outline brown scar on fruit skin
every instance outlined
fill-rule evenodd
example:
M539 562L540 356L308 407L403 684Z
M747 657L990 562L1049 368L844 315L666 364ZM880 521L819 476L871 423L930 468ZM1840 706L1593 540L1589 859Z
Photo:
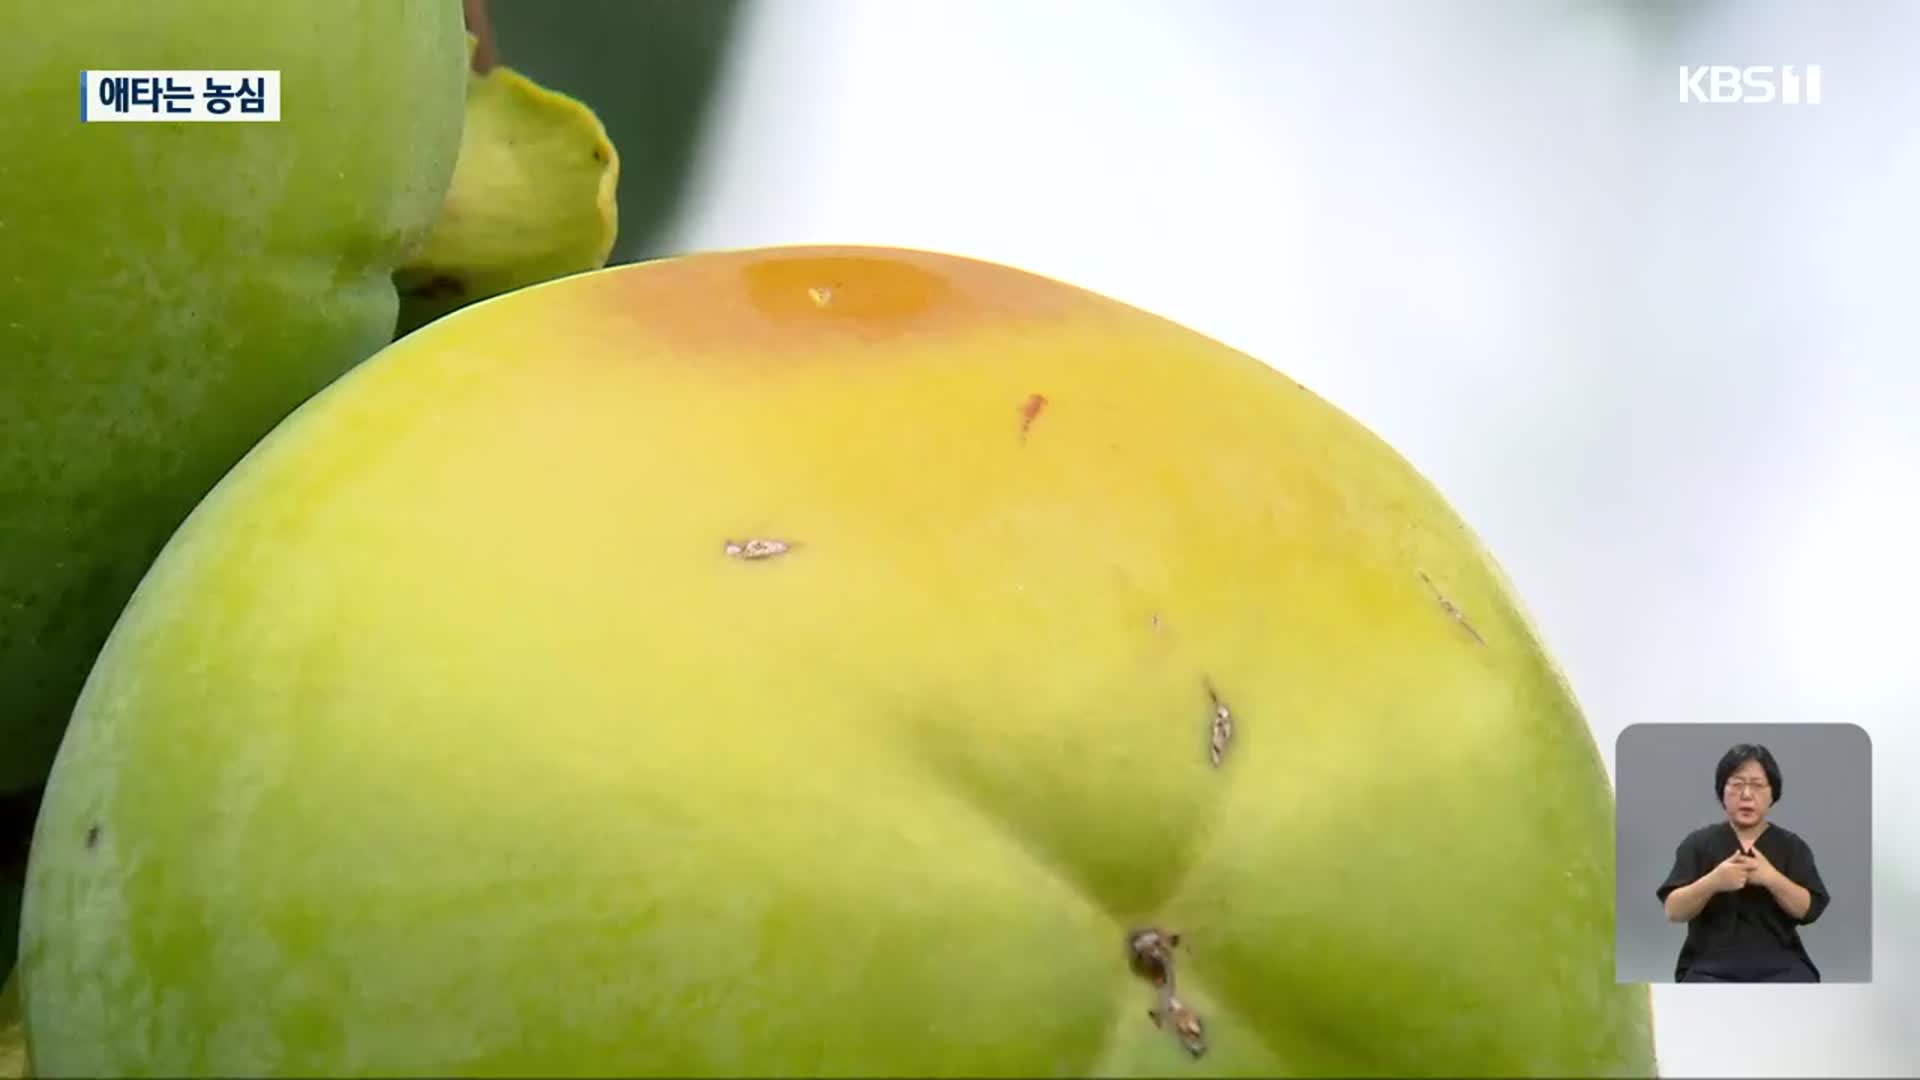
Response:
M96 847L98 843L101 831L101 827L97 824L93 824L88 828L85 838L85 847L90 850Z
M780 556L788 553L796 546L793 542L777 539L750 538L742 540L729 539L724 542L723 553L730 557L746 560L759 560Z
M1176 991L1173 951L1180 943L1180 933L1149 927L1132 932L1128 939L1129 961L1132 970L1156 987L1156 1004L1147 1011L1156 1028L1164 1028L1171 1022L1174 1032L1190 1055L1197 1058L1205 1053L1204 1027L1197 1013L1179 998Z
M1031 426L1048 404L1048 400L1044 395L1036 393L1029 396L1023 406L1021 412L1022 420L1020 428L1020 442L1025 443Z
M1477 644L1484 646L1486 641L1467 619L1459 607L1443 594L1437 585L1424 570L1418 572L1421 579L1429 588L1443 610L1455 621L1467 631Z
M1163 1027L1170 1020L1185 1049L1195 1058L1202 1056L1206 1050L1203 1025L1197 1013L1175 996L1167 994L1161 1007L1149 1012L1157 1027Z
M1212 709L1209 732L1209 756L1213 767L1219 768L1234 734L1234 718L1230 709L1221 698L1214 686L1209 680L1205 685Z
M1180 934L1155 927L1146 927L1131 932L1128 937L1128 954L1130 968L1157 987L1170 985L1172 981L1172 950L1180 943Z

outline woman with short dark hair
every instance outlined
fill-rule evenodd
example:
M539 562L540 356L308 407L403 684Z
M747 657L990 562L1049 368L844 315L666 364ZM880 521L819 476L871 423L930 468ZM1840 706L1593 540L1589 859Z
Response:
M1715 793L1725 820L1693 831L1678 845L1672 870L1656 892L1670 921L1689 925L1676 965L1676 982L1820 982L1820 976L1797 931L1817 919L1831 900L1806 840L1767 818L1783 796L1783 778L1774 757L1763 745L1739 744L1726 751L1715 770Z

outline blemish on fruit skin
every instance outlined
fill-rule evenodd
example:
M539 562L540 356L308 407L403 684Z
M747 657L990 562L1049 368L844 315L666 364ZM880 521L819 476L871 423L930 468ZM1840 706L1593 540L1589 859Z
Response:
M1204 1028L1198 1014L1178 998L1176 990L1173 950L1181 942L1179 933L1150 927L1131 932L1128 941L1130 968L1156 988L1156 1002L1148 1011L1149 1018L1157 1028L1165 1028L1171 1023L1174 1032L1190 1055L1197 1058L1205 1053Z
M1147 927L1129 933L1128 946L1130 968L1157 987L1170 985L1172 981L1172 949L1179 944L1180 936L1178 932L1165 931L1154 927Z
M787 554L792 548L792 543L776 539L751 538L744 540L726 540L723 551L727 556L748 560L758 560Z
M1205 1053L1204 1031L1199 1015L1175 996L1168 994L1161 1007L1151 1012L1157 1026L1163 1026L1170 1021L1184 1048L1194 1057L1198 1058Z
M1032 425L1048 404L1048 400L1044 395L1036 393L1029 396L1022 408L1021 413L1020 440L1024 443Z
M872 256L806 256L796 255L767 257L743 267L744 282L753 308L764 317L790 323L797 318L815 322L824 315L837 324L866 326L871 329L909 323L940 305L950 295L951 286L943 276L903 262Z
M97 846L101 831L101 827L97 823L90 826L87 831L85 837L85 845L88 850L92 850Z
M948 352L947 346L974 335L1018 332L1025 339L1073 329L1079 319L1125 313L1110 300L1015 268L940 252L858 245L792 245L614 267L605 275L585 275L568 295L578 298L580 317L610 324L605 337L631 345L596 353L616 363L697 363L703 372L722 365L786 372L798 361L834 369L993 356L996 350ZM930 347L904 349L863 347L899 339Z
M1234 734L1234 719L1230 709L1209 681L1206 688L1212 708L1210 721L1209 754L1212 765L1217 769L1222 763L1226 752Z
M1422 570L1419 575L1432 592L1444 612L1466 630L1476 643L1485 646L1485 640L1467 619L1459 607L1443 594L1435 582Z

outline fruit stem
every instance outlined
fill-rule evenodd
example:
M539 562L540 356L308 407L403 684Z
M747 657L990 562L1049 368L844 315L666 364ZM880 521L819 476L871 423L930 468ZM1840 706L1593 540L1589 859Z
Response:
M466 29L476 38L477 43L472 52L471 67L475 73L484 74L500 63L489 11L489 0L464 0Z

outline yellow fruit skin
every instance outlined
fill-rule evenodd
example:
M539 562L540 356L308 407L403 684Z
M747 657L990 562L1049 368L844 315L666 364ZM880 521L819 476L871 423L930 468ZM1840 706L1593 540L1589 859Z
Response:
M1170 322L1037 276L933 253L788 247L698 255L574 276L477 304L392 346L290 418L205 501L149 574L92 676L50 786L29 872L23 966L27 1028L46 1076L86 1072L1121 1075L1648 1075L1653 1069L1647 990L1613 984L1610 792L1588 727L1495 567L1429 483L1363 427L1267 366ZM1205 1023L1202 1057L1148 1018L1156 992L1127 962L1127 932L1147 924L1178 931L1177 994ZM753 538L791 545L764 559L727 553ZM1233 728L1216 766L1213 693Z

